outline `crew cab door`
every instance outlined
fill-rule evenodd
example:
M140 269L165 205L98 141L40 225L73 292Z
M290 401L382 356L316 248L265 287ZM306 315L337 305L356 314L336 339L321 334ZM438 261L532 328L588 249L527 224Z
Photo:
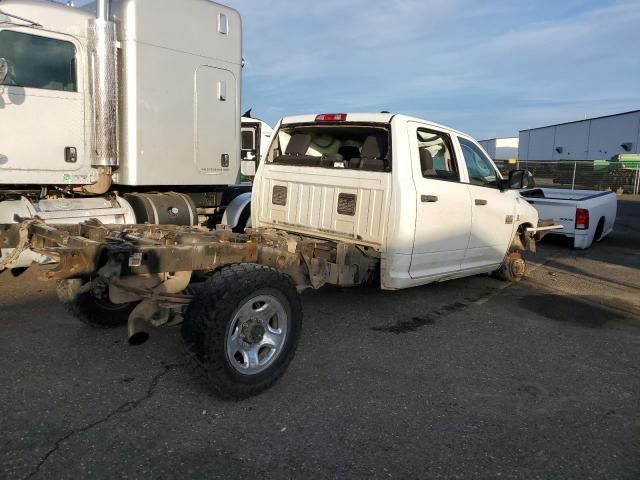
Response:
M12 175L16 178L26 178L35 183L40 181L39 177L27 176L29 172L50 172L58 183L84 182L73 174L91 162L85 155L85 117L80 70L82 57L79 44L70 36L46 32L33 33L29 28L17 29L0 29L0 56L8 63L8 73L0 87L0 132L3 132L0 142L0 175Z
M468 186L460 181L460 165L454 149L451 136L446 132L433 127L409 122L409 140L411 147L411 163L416 194L416 220L413 250L409 274L413 278L420 278L438 276L446 276L460 270L468 244L471 227L471 207Z
M472 220L469 243L463 264L463 269L470 269L497 264L502 262L511 242L515 223L516 203L514 196L507 191L501 191L498 187L498 181L501 177L493 163L476 143L470 139L458 136L457 140L461 156L464 160L468 176L468 187L471 198Z

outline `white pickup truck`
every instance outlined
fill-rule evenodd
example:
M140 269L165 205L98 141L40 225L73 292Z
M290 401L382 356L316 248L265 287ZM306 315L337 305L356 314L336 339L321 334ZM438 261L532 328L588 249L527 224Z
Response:
M283 374L296 349L302 321L302 307L297 291L329 285L348 287L376 281L382 289L399 289L492 271L505 280L519 280L526 272L521 250L535 250L536 241L553 226L539 220L537 211L520 196L520 189L530 186L530 175L522 170L511 172L506 180L474 139L463 133L431 122L402 115L382 114L327 114L286 117L279 123L266 158L259 166L254 183L252 209L253 227L238 235L221 226L214 232L188 227L144 225L104 225L95 220L77 225L49 225L35 218L0 227L0 243L13 250L12 257L29 248L58 266L43 271L43 279L60 280L59 294L81 320L102 327L128 321L130 344L143 343L151 326L170 324L184 316L182 331L185 341L205 370L212 390L223 397L240 398L260 393Z
M521 199L518 191L509 188L509 180L504 180L490 158L473 138L461 132L427 121L402 115L382 114L328 114L285 117L278 125L266 160L259 169L253 191L252 226L276 228L294 233L356 244L380 259L381 285L382 289L397 289L499 269L508 253L526 248L538 228L538 213ZM511 175L512 187L516 178L522 179L523 171ZM519 277L525 268L517 268Z
M613 231L617 212L617 199L615 193L598 191L538 188L522 191L521 194L529 203L535 207L541 217L553 219L564 227L551 233L573 238L575 249L585 249L590 247L594 241L600 241Z

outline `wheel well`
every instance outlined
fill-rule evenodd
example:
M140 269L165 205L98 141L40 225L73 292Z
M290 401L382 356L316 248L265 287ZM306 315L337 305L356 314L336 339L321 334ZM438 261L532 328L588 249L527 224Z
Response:
M605 217L600 217L598 223L594 232L594 240L598 241L602 236L604 232Z
M526 236L526 229L532 227L531 223L526 222L519 225L514 236L511 244L510 251L517 250L525 250L529 249L531 239Z

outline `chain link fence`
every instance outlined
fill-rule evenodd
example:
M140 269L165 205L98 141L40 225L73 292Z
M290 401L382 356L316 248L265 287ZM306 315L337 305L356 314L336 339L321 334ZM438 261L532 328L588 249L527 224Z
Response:
M603 191L608 190L621 194L631 194L638 195L640 191L640 161L621 162L597 160L590 161L496 161L496 164L503 174L508 174L509 170L522 169L529 170L534 176L537 187L576 189L599 190Z

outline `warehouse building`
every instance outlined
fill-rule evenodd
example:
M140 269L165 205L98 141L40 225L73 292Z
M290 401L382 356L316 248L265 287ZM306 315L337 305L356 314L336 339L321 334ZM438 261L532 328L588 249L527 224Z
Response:
M520 161L599 160L607 160L618 154L640 154L640 110L628 112L520 131L518 157Z
M479 141L480 144L493 160L502 160L517 159L519 139L516 137L512 137L508 138L496 138Z

